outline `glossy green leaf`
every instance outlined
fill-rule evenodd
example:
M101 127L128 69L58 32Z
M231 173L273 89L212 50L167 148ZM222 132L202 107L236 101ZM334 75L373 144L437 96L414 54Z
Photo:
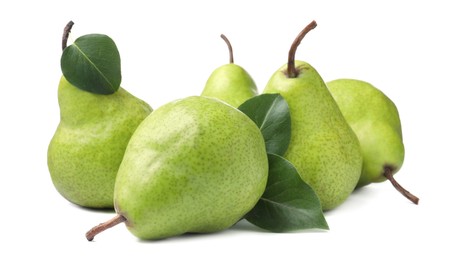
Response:
M100 34L90 34L79 37L72 45L65 48L62 54L61 61L61 67L63 74L68 81L75 86L83 90L98 94L111 94L117 91L120 86L121 80L120 56L115 43L110 37Z
M262 94L245 101L241 106L240 104L239 109L253 120L260 129L265 140L267 152L273 154L284 155L288 147L290 139L291 129L291 122L288 104L282 96L278 94Z
M257 226L270 231L277 232L282 232L305 229L328 229L328 225L323 214L319 199L313 189L301 179L298 172L292 164L281 156L270 154L268 155L269 163L269 175L266 189L262 197L256 205L245 217L248 221Z

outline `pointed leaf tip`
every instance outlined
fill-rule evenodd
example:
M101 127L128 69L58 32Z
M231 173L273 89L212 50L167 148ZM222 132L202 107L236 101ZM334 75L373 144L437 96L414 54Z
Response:
M311 187L302 180L298 172L292 164L281 156L269 154L269 176L266 189L263 195L257 204L245 217L250 223L267 230L275 232L282 232L305 229L329 229L328 225L325 219L319 199Z

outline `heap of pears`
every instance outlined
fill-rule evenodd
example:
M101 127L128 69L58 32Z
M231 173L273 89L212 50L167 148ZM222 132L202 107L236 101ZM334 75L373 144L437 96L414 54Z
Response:
M128 230L140 239L161 239L190 232L201 233L214 232L230 228L254 208L266 190L269 172L269 161L264 138L259 127L237 107L258 95L257 85L246 70L234 63L232 47L226 36L221 35L229 50L229 63L213 70L200 96L192 96L170 102L154 110L145 102L120 87L120 61L115 45L106 35L89 35L73 44L88 44L93 56L84 55L90 62L79 66L80 61L66 44L73 22L65 27L63 38L62 75L58 89L58 98L61 120L48 148L48 165L51 178L58 192L71 203L88 208L114 208L117 214L111 219L86 232L86 238L91 241L99 233L122 222L126 224ZM314 190L322 211L332 210L342 204L356 188L388 179L405 196L417 205L419 199L398 184L393 175L398 172L404 162L404 147L400 120L397 108L391 99L372 85L364 81L353 79L338 79L326 83L309 63L295 59L297 49L305 35L318 25L313 20L297 36L288 53L288 61L273 74L265 87L262 95L275 93L283 97L289 108L291 130L289 144L282 157L293 165L301 179ZM118 56L118 69L113 73L104 67L84 69L103 60L108 60ZM118 78L115 84L108 80L109 91L103 90L90 71L101 74L103 79ZM90 38L109 43L114 53L104 51L106 44L91 43Z

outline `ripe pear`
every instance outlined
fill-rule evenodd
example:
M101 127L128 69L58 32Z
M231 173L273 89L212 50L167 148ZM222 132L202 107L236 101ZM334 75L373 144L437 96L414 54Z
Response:
M98 233L123 221L131 233L141 239L161 239L189 232L198 233L216 232L232 226L254 207L264 192L268 176L268 162L264 140L259 129L253 121L237 109L216 99L197 96L171 102L159 108L143 121L130 140L117 176L114 197L117 215L111 220L93 228L85 235L90 242Z
M48 148L48 168L54 185L61 195L73 203L84 207L97 208L113 208L113 199L115 179L127 145L130 138L138 125L152 110L148 104L132 95L122 88L113 94L107 95L94 94L75 87L62 76L58 88L58 99L60 110L60 122Z
M290 49L288 62L272 75L264 90L265 93L278 93L282 95L289 105L291 120L291 134L290 143L284 157L294 164L302 178L306 182L314 189L320 199L323 210L333 209L344 202L355 188L361 174L362 160L359 141L346 121L318 72L308 63L294 60L296 48L307 32L316 27L316 22L313 21L299 34Z
M222 34L221 36L225 41L228 46L230 55L230 63L221 66L214 70L209 77L203 90L200 96L212 97L217 98L235 107L238 107L247 100L257 95L257 88L255 82L245 69L238 65L234 64L232 47L227 37Z
M416 204L418 203L418 198L411 194L396 183L392 176L399 171L404 162L405 152L400 119L398 110L394 102L381 91L369 83L364 81L353 79L338 79L326 83L344 116L356 134L360 142L363 156L363 167L361 176L357 186L360 187L373 183L382 182L388 179L391 180L400 192Z

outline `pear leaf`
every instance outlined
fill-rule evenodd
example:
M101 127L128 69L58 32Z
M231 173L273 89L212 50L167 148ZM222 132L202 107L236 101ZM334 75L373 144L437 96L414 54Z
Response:
M302 180L298 172L292 164L281 156L272 154L268 154L269 164L269 175L265 191L256 206L244 217L251 223L261 228L274 232L284 232L305 229L329 229L328 225L323 214L321 205L318 197L311 187Z
M61 57L61 69L66 79L73 85L83 90L98 94L111 94L117 91L120 86L121 80L121 74L120 57L119 52L113 40L106 35L98 34L89 34L80 37L75 40L73 44L65 48Z
M279 94L261 94L246 101L238 107L241 111L252 119L260 129L264 138L266 145L266 149L268 153L280 155L284 155L288 147L290 139L291 129L291 122L289 108L287 103L283 97Z

